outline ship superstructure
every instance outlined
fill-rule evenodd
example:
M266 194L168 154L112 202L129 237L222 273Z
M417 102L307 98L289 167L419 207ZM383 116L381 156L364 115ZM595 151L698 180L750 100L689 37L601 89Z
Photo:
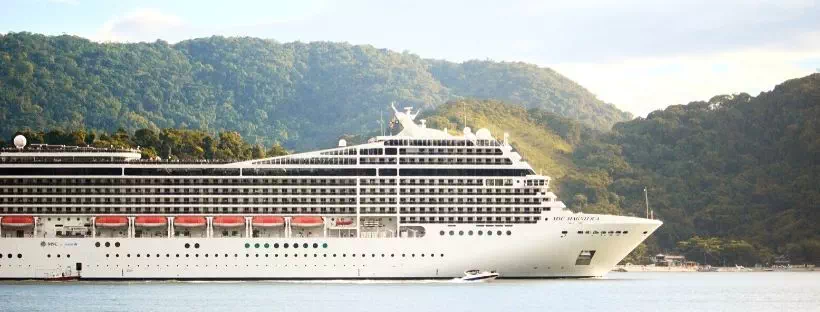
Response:
M602 276L661 225L660 221L632 217L572 213L549 189L550 178L536 174L506 140L496 141L486 129L454 135L416 123L412 110L394 111L403 129L399 134L377 137L364 144L349 146L342 140L337 148L233 163L141 161L138 150L80 148L57 146L28 146L16 139L17 148L0 151L0 279L25 279L77 275L84 279L362 279L445 278L460 277L465 270L495 270L505 278L585 277Z

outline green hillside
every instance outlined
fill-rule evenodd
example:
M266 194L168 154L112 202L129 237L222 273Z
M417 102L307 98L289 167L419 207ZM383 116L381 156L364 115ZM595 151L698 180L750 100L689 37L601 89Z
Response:
M389 103L430 109L449 100L467 97L498 99L528 107L539 107L583 122L598 129L608 129L616 122L629 119L630 115L598 100L589 92L552 70L519 63L470 62L460 64L424 59L412 54L395 52L370 46L328 42L284 43L264 39L211 37L185 41L172 45L159 41L152 43L97 43L74 36L48 36L26 33L0 34L0 133L5 136L25 127L38 130L90 128L103 131L170 128L196 129L214 133L221 131L237 131L251 142L269 145L274 142L299 150L332 145L339 135L367 133L377 127L380 116L388 113Z
M513 144L535 168L556 179L553 184L562 200L575 211L644 216L644 188L648 187L651 208L666 224L647 242L652 252L673 250L684 253L698 261L715 264L742 264L769 263L777 255L787 255L796 263L820 261L820 119L820 73L786 82L772 90L755 97L744 94L715 96L708 101L677 105L651 113L648 117L617 124L612 132L601 133L573 121L539 109L528 110L495 101L462 101L449 103L425 116L432 126L462 129L465 110L472 128L487 127L499 138L509 131Z

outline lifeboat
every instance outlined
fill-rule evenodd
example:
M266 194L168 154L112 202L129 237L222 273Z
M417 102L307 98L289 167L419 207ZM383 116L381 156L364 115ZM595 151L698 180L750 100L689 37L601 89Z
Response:
M241 216L217 216L213 218L213 226L218 227L239 227L245 225L245 218Z
M315 227L323 225L323 218L316 216L295 216L291 218L291 225L295 227Z
M276 216L254 216L252 219L252 225L255 227L280 227L284 225L285 221L284 217Z
M95 227L124 227L128 225L128 221L127 217L123 216L99 216L95 218Z
M173 221L174 226L181 227L204 227L206 224L206 218L202 216L178 216L174 218L174 223Z
M34 216L4 216L0 222L0 225L7 227L26 227L34 225Z
M162 216L136 216L134 222L135 226L140 227L157 227L164 226L168 223L166 217Z
M338 226L348 226L353 224L353 219L347 218L340 218L335 221L335 225Z

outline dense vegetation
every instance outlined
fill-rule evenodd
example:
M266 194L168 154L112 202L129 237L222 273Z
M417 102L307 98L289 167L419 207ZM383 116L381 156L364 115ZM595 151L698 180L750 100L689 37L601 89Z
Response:
M608 129L616 122L629 119L630 115L596 99L590 92L552 70L525 64L473 61L459 64L420 58L416 55L343 43L279 43L273 40L214 37L190 40L171 45L161 41L150 43L97 43L75 36L48 36L26 33L10 33L0 36L0 134L5 136L24 128L43 130L84 128L102 131L172 128L202 130L209 132L238 131L251 143L267 144L278 142L287 147L302 150L333 144L339 134L360 135L378 126L377 120L388 113L389 103L395 101L397 105L431 108L450 100L465 97L494 98L528 107L538 107L580 120L598 129Z
M537 109L529 110L492 101L461 101L445 105L425 117L434 126L462 129L465 111L469 127L486 127L500 138L502 130L510 133L513 145L524 154L537 170L542 169L554 178L553 184L561 197L573 210L591 213L614 213L643 216L645 211L643 189L648 186L651 210L666 223L637 253L678 251L701 263L722 264L740 264L771 263L776 255L787 255L796 263L820 261L820 165L820 74L788 81L769 92L753 97L746 94L715 97L708 101L673 106L632 121L617 124L611 132L599 132L574 121Z

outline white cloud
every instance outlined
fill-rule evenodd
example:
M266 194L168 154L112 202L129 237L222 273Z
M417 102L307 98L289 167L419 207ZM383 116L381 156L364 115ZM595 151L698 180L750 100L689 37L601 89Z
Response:
M180 28L184 28L185 24L181 18L175 15L165 13L155 9L138 9L121 16L107 20L92 39L99 41L118 41L122 42L153 41L161 38L167 40L172 41L177 38L169 38L169 36L179 32Z
M617 62L595 64L591 63L571 63L554 65L555 69L596 93L600 99L613 103L620 108L642 116L652 111L676 104L685 104L692 101L707 100L715 95L745 92L753 95L770 90L776 85L786 80L811 74L818 70L809 66L805 66L805 62L820 62L820 49L800 51L747 49L738 51L717 53L701 56L688 56L640 58Z

